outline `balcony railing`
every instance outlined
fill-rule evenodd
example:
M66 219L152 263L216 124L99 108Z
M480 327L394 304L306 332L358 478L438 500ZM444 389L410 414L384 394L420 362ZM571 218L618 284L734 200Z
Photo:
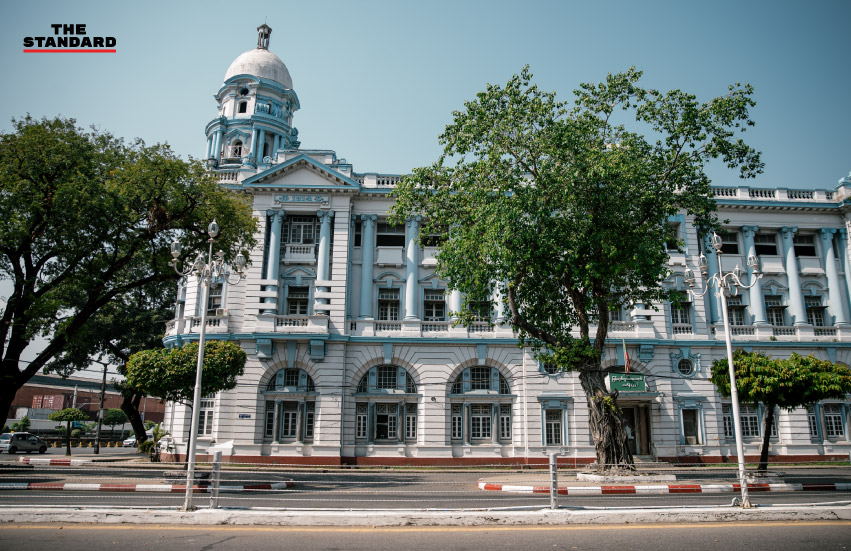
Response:
M674 323L672 325L673 335L689 335L693 334L693 325L689 323Z
M771 201L819 202L833 201L835 196L833 191L827 190L806 190L782 189L770 189L743 187L712 187L713 195L717 198L721 198L746 200L751 199Z
M316 262L316 244L286 244L283 262L287 264L312 264Z

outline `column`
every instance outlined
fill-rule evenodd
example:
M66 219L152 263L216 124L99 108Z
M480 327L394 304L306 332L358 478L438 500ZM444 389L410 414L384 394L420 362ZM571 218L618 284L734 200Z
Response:
M273 152L272 150L271 155L273 161L274 163L277 156L277 152L280 147L280 134L276 133L274 135Z
M282 401L276 398L275 402L273 417L273 435L272 439L273 443L279 443L280 437L280 428L281 416L280 412L282 405Z
M321 210L316 213L320 221L320 231L318 252L317 265L317 280L328 280L330 277L330 256L331 226L334 215L334 211L326 210ZM329 304L328 298L321 298L316 301L320 304ZM327 286L320 286L319 290L328 292L330 290ZM319 313L328 314L327 310Z
M836 266L836 261L834 253L833 242L834 236L837 231L835 228L822 228L820 231L822 239L822 251L824 256L826 277L828 285L828 308L831 315L834 316L834 323L838 326L848 326L848 313L842 297L841 285L839 276Z
M252 133L251 141L249 145L247 153L252 157L256 157L256 149L258 141L257 137L258 133L258 129L254 129Z
M268 237L268 252L265 279L270 280L278 281L279 275L280 259L281 237L282 225L286 213L282 210L269 210L267 213L271 220L271 225ZM267 306L262 312L268 314L277 314L277 297L265 297L264 302ZM267 285L265 291L277 291L277 283L274 285Z
M851 297L851 256L848 249L849 245L848 235L846 228L839 229L840 243L840 255L843 267L846 290L846 295L843 303L848 307L848 297Z
M212 153L212 157L216 159L217 162L220 161L221 144L223 133L222 129L216 130L214 144Z
M460 312L461 309L462 299L461 291L456 289L450 292L449 297L449 301L448 305L450 312ZM451 319L455 321L459 318L455 314Z
M767 321L762 292L759 284L755 284L754 270L749 266L747 266L748 280L748 284L754 285L749 290L749 298L751 314L753 317L753 325L767 325ZM742 231L746 258L756 257L754 238L755 233L759 230L758 226L742 226Z
M210 158L210 154L214 138L211 134L211 136L209 136L207 140L205 154L204 159L208 159Z
M794 235L798 231L798 227L787 227L781 227L781 232L784 251L785 270L787 274L787 278L789 290L789 310L794 319L794 326L806 325L807 321L805 305L801 288L797 262L793 241Z
M703 236L704 251L708 261L709 277L718 273L719 267L718 258L715 250L711 243L711 235L705 233ZM720 322L721 312L720 298L715 296L714 289L710 289L705 296L705 300L709 305L709 324L716 324Z
M505 305L503 302L503 296L502 289L506 286L503 284L494 282L493 289L492 299L495 305L496 315L495 323L499 325L503 324L505 317Z
M362 225L362 260L361 283L359 319L373 319L373 271L375 247L375 227L377 215L361 215Z
M256 160L257 164L263 163L263 151L265 140L265 130L261 129L257 133L256 150Z
M419 247L417 241L417 236L419 232L420 216L410 218L407 222L406 243L406 279L405 302L406 314L404 320L415 320L419 319L417 306L418 302L418 265Z

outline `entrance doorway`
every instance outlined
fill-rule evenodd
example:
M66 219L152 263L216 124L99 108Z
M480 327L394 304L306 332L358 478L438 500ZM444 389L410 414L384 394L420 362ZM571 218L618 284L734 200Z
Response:
M649 405L635 404L621 407L624 425L628 438L628 445L630 450L633 455L650 455L650 442L651 438L650 429Z

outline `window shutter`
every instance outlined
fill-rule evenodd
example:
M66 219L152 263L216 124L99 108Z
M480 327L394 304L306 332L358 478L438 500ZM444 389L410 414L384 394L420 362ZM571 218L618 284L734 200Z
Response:
M467 393L471 391L471 373L470 368L465 368L462 373L462 392Z

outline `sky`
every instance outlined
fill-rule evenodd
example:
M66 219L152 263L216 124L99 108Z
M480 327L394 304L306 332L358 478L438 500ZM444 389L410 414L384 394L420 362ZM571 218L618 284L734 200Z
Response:
M455 111L489 83L502 84L529 63L538 85L569 101L580 82L601 82L607 74L635 66L644 71L643 85L661 90L682 89L705 101L726 92L729 83L752 83L757 103L751 114L757 125L743 136L762 153L767 168L758 178L744 182L719 163L708 170L715 185L832 189L851 169L851 72L848 24L851 20L851 1L797 1L562 1L438 0L410 2L376 0L307 2L255 0L251 2L195 1L100 2L100 0L4 2L0 30L0 57L4 86L0 86L0 130L9 132L11 118L25 115L74 117L81 126L93 125L127 139L139 137L149 143L168 142L181 157L204 155L204 127L216 114L215 94L228 67L239 54L256 47L256 27L265 21L273 29L269 48L288 65L301 106L294 119L303 148L333 149L359 172L404 173L435 161L440 152L438 137ZM116 54L24 54L23 37L51 35L53 23L86 24L87 36L115 36Z

